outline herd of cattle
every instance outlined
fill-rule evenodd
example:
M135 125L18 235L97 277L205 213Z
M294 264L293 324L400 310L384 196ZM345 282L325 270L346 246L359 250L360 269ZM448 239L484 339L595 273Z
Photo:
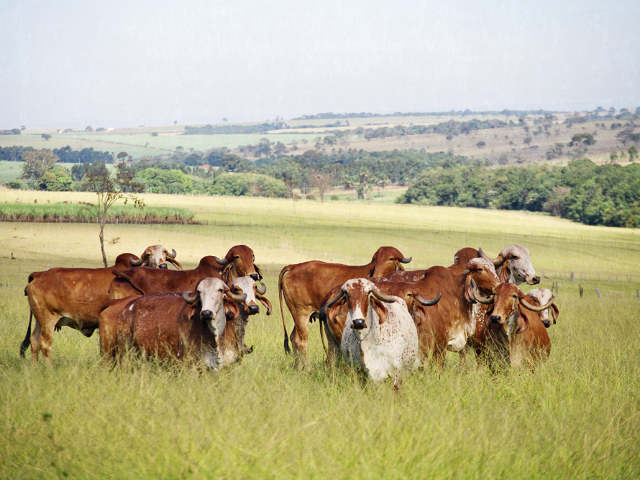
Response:
M495 369L505 365L534 367L550 354L550 339L545 329L560 315L551 291L539 288L526 295L516 286L521 283L536 284L540 282L525 246L511 244L492 260L481 249L465 248L457 252L450 267L435 266L425 270L405 271L404 265L412 261L394 247L380 247L367 265L351 266L315 261L285 266L277 279L286 353L290 353L290 338L297 367L310 367L307 352L309 324L318 319L328 364L341 357L376 382L390 376L397 383L401 372L429 364L443 367L446 350L461 353L474 350L480 361ZM176 252L158 245L147 248L140 257L127 253L119 255L113 268L58 268L30 274L25 291L31 312L27 334L19 350L22 356L30 345L33 360L37 360L40 351L50 361L54 330L67 326L81 331L88 338L99 328L101 355L118 360L127 350L163 359L198 360L217 370L252 352L243 341L250 316L259 313L260 302L270 315L273 306L265 296L266 289L252 249L244 245L233 246L223 258L205 256L194 270L184 270L176 258ZM283 306L286 302L295 324L290 337L287 333Z

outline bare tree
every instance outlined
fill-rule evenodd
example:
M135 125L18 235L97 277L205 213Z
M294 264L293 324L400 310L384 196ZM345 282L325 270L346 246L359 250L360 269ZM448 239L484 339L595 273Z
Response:
M143 209L145 205L143 199L134 194L143 192L144 186L134 180L135 173L135 169L122 163L116 165L117 171L115 177L111 175L108 170L88 171L84 178L84 184L88 191L94 191L97 195L97 203L89 206L96 211L100 226L100 230L99 237L104 266L108 266L104 247L104 227L106 222L108 210L119 200L123 200L126 205L129 200L133 202L136 208Z
M310 177L310 182L312 186L318 190L320 198L322 203L324 203L324 196L327 190L331 187L332 183L332 174L326 173L314 172Z

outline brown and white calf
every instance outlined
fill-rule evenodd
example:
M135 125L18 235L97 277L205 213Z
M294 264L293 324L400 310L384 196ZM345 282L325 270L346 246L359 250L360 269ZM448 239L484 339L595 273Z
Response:
M486 332L489 337L487 345L491 347L494 355L488 360L498 363L504 361L514 367L529 367L533 372L538 362L548 359L551 349L551 343L545 327L541 321L539 313L553 306L554 296L546 304L536 305L536 301L522 292L516 285L509 283L502 283L495 288L493 299L477 298L484 303L494 303L488 314L490 325Z
M540 288L529 291L528 295L533 298L538 302L538 305L545 305L554 297L552 292L548 289L543 288ZM549 328L551 324L549 318L550 313L553 320L553 324L556 324L557 319L559 316L559 310L557 306L554 302L550 308L539 312L540 317L545 327Z
M116 325L105 329L105 334L115 335L115 341L100 336L104 354L120 356L129 348L148 356L154 356L166 360L170 359L203 361L207 367L217 370L224 365L218 346L226 328L228 318L237 318L239 313L236 302L243 301L245 297L233 294L222 280L215 278L205 278L198 283L194 291L185 291L182 295L174 293L153 293L138 297L126 302L126 299L113 302L103 313L120 306L119 302L125 303L124 307L116 317ZM106 328L107 315L103 315L103 324Z
M394 387L398 384L400 373L404 370L413 370L420 365L418 358L418 337L414 322L403 299L398 297L383 294L372 281L362 278L349 280L344 283L339 293L327 303L328 316L332 316L332 309L339 309L343 303L348 307L346 324L342 335L341 352L346 362L364 371L368 377L377 382L390 376L394 381Z

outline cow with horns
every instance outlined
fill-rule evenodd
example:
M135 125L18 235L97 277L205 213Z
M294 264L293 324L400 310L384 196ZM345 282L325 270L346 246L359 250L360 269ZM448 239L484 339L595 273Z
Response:
M396 270L404 270L403 264L409 263L412 258L406 258L400 251L393 247L386 246L378 249L369 263L361 266L354 266L316 261L311 261L287 266L283 268L279 275L278 284L280 307L284 332L284 347L286 354L290 353L287 332L283 310L283 296L294 321L294 326L291 336L296 364L298 368L305 366L310 367L307 352L307 343L309 331L308 324L317 316L326 295L330 292L332 288L354 278L364 278L379 277Z
M54 268L47 271L30 273L25 291L30 307L30 317L26 336L20 347L20 355L24 356L25 351L31 346L32 359L37 361L40 350L47 361L51 361L51 352L54 331L66 326L79 330L89 338L98 326L100 312L104 304L109 301L109 286L114 278L112 270L131 268L131 262L136 262L140 259L132 254L126 253L118 256L113 267L91 269L85 268ZM167 261L161 254L157 261L160 264ZM32 334L31 326L34 316L36 321L35 327ZM167 252L165 248L160 251Z
M227 328L221 338L219 346L222 360L225 366L238 360L244 355L252 352L254 347L247 348L245 344L245 336L250 316L258 314L260 310L258 301L265 306L267 315L271 314L272 306L269 300L264 296L267 290L266 285L260 282L259 285L251 276L245 276L234 279L229 286L232 293L238 297L245 296L244 300L237 302L237 306L239 313L236 319L228 324Z
M329 300L326 306L329 311L338 308L343 304L347 306L348 312L344 331L342 335L341 350L346 362L356 368L361 369L376 383L390 376L394 381L394 388L398 387L402 370L413 370L420 365L418 358L418 337L414 322L403 299L399 297L383 294L373 281L363 278L359 278L346 281L335 296Z
M239 316L238 302L245 301L246 295L234 295L223 281L217 278L205 278L200 280L193 291L186 291L181 294L171 293L153 293L131 299L112 301L111 306L104 310L101 317L101 343L104 354L119 358L127 349L164 360L178 360L203 361L206 366L215 370L222 368L224 362L219 347L228 324ZM109 313L109 308L121 308L117 314ZM119 302L127 302L123 309Z
M330 300L338 296L343 286L337 286L325 297L325 301L319 313L320 322L327 338L328 347L326 351L328 363L333 364L341 348L343 334L347 319L348 308L344 301L329 305ZM425 320L427 313L425 308L437 304L441 297L441 292L436 297L430 300L421 295L415 283L411 282L393 282L375 278L370 280L379 292L385 295L402 298L415 324L419 325Z
M543 288L540 288L532 290L527 294L531 297L536 300L539 305L543 305L547 304L550 300L554 296L551 290ZM539 312L540 317L544 326L549 329L551 323L549 319L549 315L550 313L553 320L554 326L559 316L559 310L556 304L554 302L550 308Z
M171 271L167 270L159 270L142 267L125 270L114 270L115 278L109 288L110 299L120 299L135 295L141 295L150 293L169 292L178 293L193 289L202 278L211 277L221 278L228 286L236 278L249 275L257 281L262 278L260 270L254 263L255 257L251 248L244 245L239 245L231 248L223 259L213 256L206 256L201 259L198 266L192 270Z
M143 266L154 268L160 268L167 269L170 262L179 270L184 270L176 259L176 252L173 248L171 253L161 245L155 245L147 248L138 259L130 258L130 265L134 267Z
M497 257L492 259L485 254L481 248L477 250L469 247L459 250L454 257L454 264L448 267L454 271L463 271L467 262L472 258L483 257L491 260L494 265L501 282L513 283L518 285L524 282L530 285L540 284L540 278L531 262L530 256L530 252L525 246L512 244L504 248Z
M490 326L487 330L488 339L483 354L489 357L490 366L495 369L494 361L501 361L516 368L525 366L534 371L537 363L548 358L551 350L551 342L539 314L552 306L555 299L553 295L545 305L538 305L534 298L524 294L515 284L503 283L495 287L493 296L484 297L472 286L474 296L478 302L492 306L487 313Z

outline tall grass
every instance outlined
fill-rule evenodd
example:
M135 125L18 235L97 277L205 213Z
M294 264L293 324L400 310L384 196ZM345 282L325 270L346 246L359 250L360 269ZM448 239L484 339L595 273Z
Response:
M99 250L74 258L80 247L40 251L40 236L54 239L68 237L79 244L98 233L90 225L0 224L0 245L17 249L18 261L0 253L0 258L0 362L0 478L265 478L578 478L591 477L636 478L640 473L640 329L637 320L637 279L597 283L596 274L615 276L618 268L638 268L637 244L622 230L576 226L541 216L525 216L536 235L519 236L509 229L518 216L480 216L481 226L467 227L477 212L459 209L409 209L393 206L376 207L376 214L392 212L385 229L370 222L369 206L339 204L326 211L286 210L290 203L260 200L210 199L191 198L191 205L200 220L229 221L229 226L109 227L124 238L117 249L141 251L152 238L178 251L178 258L191 267L204 253L223 255L232 244L247 243L256 250L256 262L263 268L270 298L277 312L277 275L282 264L293 259L323 258L321 252L361 262L368 260L372 244L401 244L403 252L426 264L449 258L461 246L491 243L490 253L512 237L531 247L534 264L546 268L564 262L588 277L584 299L566 276L542 280L545 288L558 280L560 317L551 330L552 356L535 373L515 372L493 376L484 368L477 369L473 357L461 365L457 356L448 353L444 372L422 371L405 377L399 392L393 392L389 383L364 383L343 366L326 371L316 323L311 325L310 356L314 368L309 372L294 371L292 359L283 355L280 313L251 317L246 342L256 350L233 367L219 373L203 372L194 367L128 360L115 370L99 361L97 338L87 339L69 328L55 334L53 369L18 358L18 347L25 334L29 310L22 292L27 270L61 265L99 266ZM178 198L175 206L189 206L189 198ZM592 292L595 284L603 293L602 301ZM436 228L437 218L443 218L441 234ZM508 232L492 240L491 231ZM266 221L283 226L255 226ZM416 226L415 217L426 219ZM160 204L164 197L151 197Z

